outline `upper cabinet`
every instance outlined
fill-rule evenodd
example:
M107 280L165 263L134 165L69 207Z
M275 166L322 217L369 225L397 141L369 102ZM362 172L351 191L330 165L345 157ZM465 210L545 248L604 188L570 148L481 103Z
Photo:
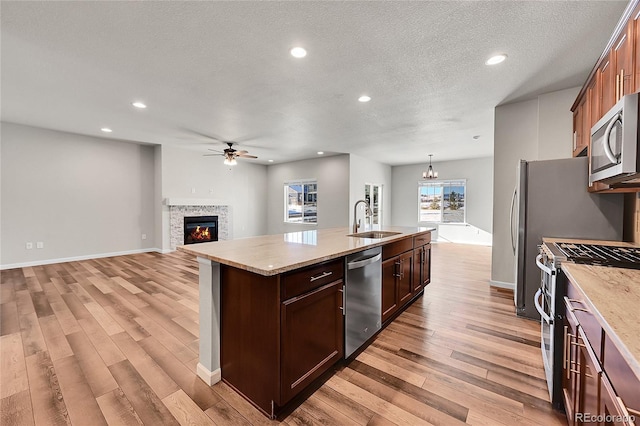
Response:
M598 60L578 96L571 109L573 113L573 157L589 155L591 147L591 128L601 118L625 95L640 91L640 0L632 0L629 4L616 28L605 50ZM588 187L589 192L621 192L638 191L638 189L620 188L612 189L607 185L600 183L596 183Z

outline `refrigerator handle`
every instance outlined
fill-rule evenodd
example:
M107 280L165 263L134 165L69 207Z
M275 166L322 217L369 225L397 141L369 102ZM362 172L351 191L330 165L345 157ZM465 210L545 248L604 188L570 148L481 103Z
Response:
M510 213L510 233L512 249L514 256L516 253L516 243L514 233L514 217L515 203L517 196L517 185L514 189L514 190L511 202Z

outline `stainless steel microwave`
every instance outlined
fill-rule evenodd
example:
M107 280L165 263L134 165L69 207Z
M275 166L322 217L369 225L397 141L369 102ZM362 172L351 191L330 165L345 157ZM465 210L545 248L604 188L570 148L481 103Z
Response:
M640 186L640 151L638 147L638 128L639 96L637 92L621 98L591 129L591 147L589 155L589 186L598 181L614 187L631 186Z

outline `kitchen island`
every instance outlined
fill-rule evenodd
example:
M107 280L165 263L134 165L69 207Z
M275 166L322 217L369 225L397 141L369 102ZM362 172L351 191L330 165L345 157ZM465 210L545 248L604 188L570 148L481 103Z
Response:
M430 235L432 228L408 227L386 227L384 238L365 238L351 235L346 227L256 237L183 246L179 250L196 255L199 263L199 312L200 332L198 376L211 386L222 379L268 416L274 418L288 402L344 357L344 332L343 307L345 256L376 247L382 247L383 268L382 320L387 323L423 291L430 272Z

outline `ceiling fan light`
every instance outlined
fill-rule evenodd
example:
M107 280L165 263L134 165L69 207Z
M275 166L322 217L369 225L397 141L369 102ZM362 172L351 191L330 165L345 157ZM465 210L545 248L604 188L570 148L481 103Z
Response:
M235 158L225 158L224 163L225 165L232 166L237 165L237 162Z

